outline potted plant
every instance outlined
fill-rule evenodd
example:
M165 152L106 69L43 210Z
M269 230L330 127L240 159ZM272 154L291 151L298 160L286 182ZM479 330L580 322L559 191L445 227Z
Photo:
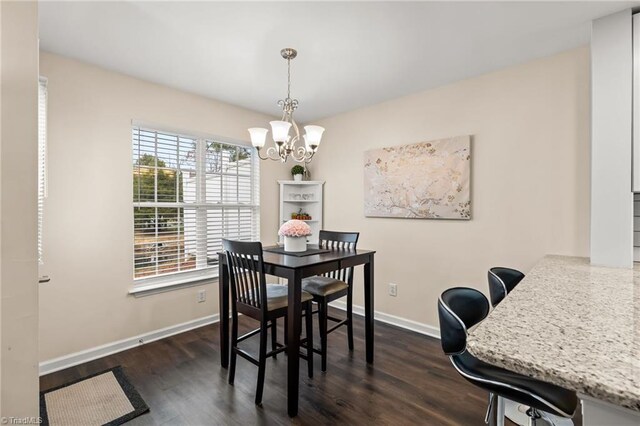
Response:
M303 177L304 171L305 171L303 166L299 165L292 166L291 173L295 181L301 181Z
M282 225L279 230L278 235L284 237L284 250L290 252L303 252L307 250L306 237L312 234L310 226L302 220L289 220Z

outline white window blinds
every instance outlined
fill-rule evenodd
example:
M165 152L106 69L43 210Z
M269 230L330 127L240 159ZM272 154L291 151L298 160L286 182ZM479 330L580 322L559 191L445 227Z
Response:
M47 81L44 77L39 79L38 102L38 259L40 264L43 264L43 226L44 204L47 193L46 171L47 157Z
M199 138L151 129L134 127L132 132L133 152L134 279L198 270L217 265L217 252L222 249L221 240L227 238L249 241L259 239L259 172L257 159L252 148L209 139Z

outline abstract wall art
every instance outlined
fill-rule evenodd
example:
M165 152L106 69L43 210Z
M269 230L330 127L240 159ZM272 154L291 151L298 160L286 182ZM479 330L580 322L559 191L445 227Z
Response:
M470 182L471 172L471 136L458 136L450 138L399 146L377 149L365 152L364 165L364 212L366 217L377 217L469 220L471 216Z

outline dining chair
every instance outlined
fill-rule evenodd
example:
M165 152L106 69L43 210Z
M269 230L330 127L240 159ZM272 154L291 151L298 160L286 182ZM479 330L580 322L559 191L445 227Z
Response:
M348 349L353 352L352 294L354 267L348 267L321 275L307 278L302 280L302 289L313 296L313 301L317 303L318 307L319 332L320 336L320 350L313 350L321 355L321 370L326 373L327 359L327 334L346 324L348 333ZM335 250L355 250L359 236L359 232L342 232L322 230L319 233L319 244L320 248ZM347 295L347 308L346 319L342 319L329 315L328 308L329 303ZM328 319L336 323L332 328L328 329Z
M529 425L554 424L550 419L549 413L564 418L572 418L576 410L578 402L576 393L552 384L544 382L486 363L475 357L467 351L467 338L468 330L485 319L490 310L488 301L482 293L472 288L456 287L444 291L438 301L438 311L442 348L459 374L474 385L489 392L489 405L485 419L485 424L495 415L499 398L508 399L529 407L527 413ZM497 424L503 425L504 419L498 412ZM544 419L546 424L539 420Z
M230 281L232 305L231 353L229 371L229 384L233 385L235 376L237 354L258 366L257 386L255 404L260 405L262 401L266 364L266 359L286 350L286 345L277 344L276 327L277 318L286 317L288 305L288 289L286 285L274 284L267 284L264 269L262 244L258 242L245 242L223 239L223 247L227 260ZM301 356L308 362L308 376L313 378L313 366L312 297L309 293L302 291L301 296L302 307L305 314L306 338L300 341L306 343L307 347L306 356ZM238 313L240 313L261 323L258 328L238 337ZM260 335L259 355L257 359L247 352L239 347L239 343L257 334ZM267 353L267 341L269 328L271 332L271 351Z

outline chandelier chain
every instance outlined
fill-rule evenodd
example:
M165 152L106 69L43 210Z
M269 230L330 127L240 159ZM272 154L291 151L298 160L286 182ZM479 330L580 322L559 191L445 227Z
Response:
M287 60L288 74L288 82L287 97L288 99L292 98L290 97L291 79L291 69L290 65L291 59L288 58Z

